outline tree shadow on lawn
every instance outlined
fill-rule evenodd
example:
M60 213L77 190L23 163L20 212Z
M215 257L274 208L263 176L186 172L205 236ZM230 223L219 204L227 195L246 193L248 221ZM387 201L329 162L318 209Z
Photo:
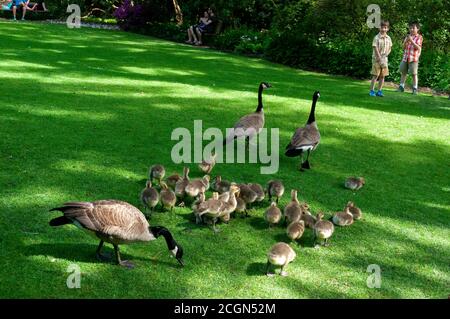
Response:
M302 174L297 173L297 159L288 159L281 155L281 174L288 180L292 179L291 173L286 174L286 169L295 162L294 171L302 180L312 182L314 178L323 174L325 179L330 180L326 175L331 175L330 173L348 170L348 163L352 163L353 171L360 171L363 175L375 181L381 177L387 178L391 170L388 166L398 166L394 170L407 172L405 176L425 176L423 168L428 164L418 161L416 166L409 163L411 158L429 161L430 165L437 163L441 165L445 162L444 158L448 151L446 147L431 144L427 141L418 141L414 143L394 143L382 140L369 135L362 135L356 136L340 133L335 137L346 141L345 149L339 145L326 143L326 138L333 138L334 132L330 133L324 140L320 148L313 156L312 165L317 161L318 165L327 165ZM75 143L80 144L78 147L89 153L89 147L94 151L101 152L99 156L106 156L110 158L116 158L114 162L119 163L128 163L126 147L129 143L127 135L122 137L123 141L122 146L124 153L120 154L121 150L107 149L102 139L91 139L96 135L104 132L104 138L108 138L108 131L110 127L124 126L120 118L112 118L100 121L96 125L99 131L93 132L87 127L78 131L76 136L73 136ZM35 135L28 141L38 144L42 141L42 134L47 134L46 139L53 144L60 144L60 136L49 136L53 130L61 132L85 126L85 119L62 115L57 115L58 121L51 121L51 125L43 130L43 123L47 122L48 115L37 113L32 109L26 115L26 122L23 126L23 131L40 131L41 135ZM144 135L137 138L133 144L142 149L137 152L137 157L143 159L148 152L145 141L148 137ZM377 158L379 166L366 166L367 161L359 163L352 158L353 154L360 152L362 156ZM335 154L340 153L341 159L344 154L344 160L333 162L331 166L323 161L323 154ZM54 150L56 156L44 159L48 164L47 168L51 168L53 159L59 156L60 160L67 155L65 149ZM426 152L429 156L421 159L424 152L415 145L425 145L429 148ZM135 118L145 117L146 110L136 111ZM136 132L145 131L145 125L134 126ZM11 108L8 114L16 117L21 114ZM161 114L153 120L163 122L165 114ZM151 156L142 162L152 163L148 160L153 155L150 148ZM248 171L248 176L254 176L254 172ZM281 117L276 121L283 122L285 117ZM333 184L337 185L337 178L333 178ZM381 150L389 150L389 154L379 151ZM160 158L152 162L164 162ZM377 181L378 187L386 187ZM135 189L137 185L136 180L135 183L131 188ZM90 100L86 99L82 104L86 104ZM324 168L332 170L325 173ZM51 93L56 99L57 93ZM112 101L114 98L102 98ZM133 119L129 119L129 123L134 123ZM164 130L170 133L170 127ZM442 192L438 187L437 194ZM89 141L87 146L83 141ZM99 168L104 163L99 162ZM439 184L430 186L436 188ZM142 167L147 171L148 166ZM422 200L427 201L426 195ZM399 187L404 188L401 182ZM58 99L63 99L64 94ZM372 148L366 148L368 144ZM342 180L346 176L342 174ZM106 148L107 152L101 151ZM156 155L161 154L158 150ZM351 195L347 192L346 197ZM65 144L70 145L70 141ZM430 159L435 157L435 161ZM365 192L365 188L360 192Z

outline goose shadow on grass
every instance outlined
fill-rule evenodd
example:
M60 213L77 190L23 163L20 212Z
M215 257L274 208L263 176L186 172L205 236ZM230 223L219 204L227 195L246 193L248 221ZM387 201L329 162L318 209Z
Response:
M299 240L293 241L290 240L285 231L282 233L275 234L273 237L276 242L284 242L290 245L294 248L304 249L305 248L314 248L313 241L313 236L311 231L305 230L305 232Z
M103 254L111 256L111 261L107 261L103 262L97 259L96 254L97 245L91 244L48 244L43 243L39 244L26 245L24 249L25 253L25 256L50 256L71 261L91 263L96 264L109 264L116 267L115 262L114 250L110 248L110 245L105 245L103 249ZM163 260L159 260L159 258L164 258L163 252L157 252L156 257L141 258L143 257L134 256L121 250L120 252L122 260L129 260L135 263L136 267L144 266L145 264L162 265L173 268L178 268L178 264L176 261L172 262Z
M253 262L248 265L246 270L246 274L250 276L265 276L266 264L266 262Z

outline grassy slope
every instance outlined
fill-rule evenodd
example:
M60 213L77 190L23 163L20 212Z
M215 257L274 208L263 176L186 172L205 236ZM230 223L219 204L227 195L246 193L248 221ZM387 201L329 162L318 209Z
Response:
M387 91L384 99L369 99L367 82L295 70L262 61L203 50L126 33L94 30L69 30L63 26L0 22L0 77L2 85L0 97L0 255L3 265L0 269L0 297L175 297L273 297L277 298L378 297L447 298L450 284L449 177L449 103L448 99L422 95L418 97ZM250 219L235 219L214 237L209 229L192 225L188 209L177 209L175 214L156 214L151 223L167 225L185 247L187 268L180 270L168 256L164 241L122 247L124 256L137 262L138 267L130 271L95 261L94 254L97 242L71 226L50 229L48 222L53 215L47 209L69 200L122 199L139 206L138 195L143 186L148 166L158 162L165 164L169 172L181 172L181 166L170 163L171 131L176 127L192 128L194 119L204 119L204 126L230 127L239 116L255 109L257 84L262 80L270 81L275 87L265 95L267 127L279 127L281 132L280 148L286 145L294 128L307 120L312 91L319 89L322 95L317 108L317 117L322 135L322 144L312 158L313 170L304 174L297 173L298 160L280 157L280 170L276 177L284 181L287 189L299 188L301 199L309 202L313 210L338 211L349 200L354 200L364 211L365 219L351 227L337 229L330 248L311 249L311 232L305 234L288 278L262 276L267 249L277 241L286 240L282 226L269 233L262 219L263 208L253 211ZM266 183L272 176L259 175L259 164L221 164L212 172L233 180ZM367 178L367 186L356 195L341 188L343 179L351 175L361 175ZM81 289L66 289L67 266L75 261L82 269ZM382 271L382 289L369 289L366 285L368 264L380 264ZM192 164L193 176L199 175Z

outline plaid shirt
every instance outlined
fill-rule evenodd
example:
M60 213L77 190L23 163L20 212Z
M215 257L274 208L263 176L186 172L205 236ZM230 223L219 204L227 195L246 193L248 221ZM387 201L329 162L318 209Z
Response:
M419 49L415 47L414 46L413 44L409 42L405 47L402 61L405 62L418 62L421 52L422 45L423 41L423 37L419 34L415 35L417 36L412 36L413 42L419 46L420 47Z
M384 35L384 36L379 33L374 37L374 39L372 43L372 47L377 47L382 59L385 59L387 64L387 53L391 51L392 45L392 41L389 35ZM376 63L376 57L375 50L373 50L372 57L372 61Z

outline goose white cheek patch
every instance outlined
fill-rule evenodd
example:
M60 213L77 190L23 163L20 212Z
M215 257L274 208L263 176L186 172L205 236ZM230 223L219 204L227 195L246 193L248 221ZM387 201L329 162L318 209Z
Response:
M178 247L175 247L175 248L171 250L171 255L172 253L173 257L175 257L178 251Z

